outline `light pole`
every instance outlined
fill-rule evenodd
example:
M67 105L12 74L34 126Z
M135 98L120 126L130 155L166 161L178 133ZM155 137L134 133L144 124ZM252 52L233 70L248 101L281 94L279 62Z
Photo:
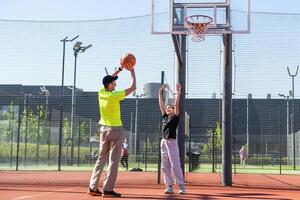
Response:
M133 132L133 112L130 112L130 127L129 142L129 147L132 148L133 146L132 136Z
M295 145L296 145L295 140L295 124L294 119L295 115L294 108L294 79L297 75L298 74L299 66L297 66L297 70L296 70L295 74L291 74L290 71L289 67L287 67L287 70L289 75L292 79L292 105L291 122L291 132L293 135L293 169L296 170L296 154L295 156L296 152Z
M250 137L249 133L250 135L249 129L250 113L250 108L249 110L250 104L251 99L252 101L252 95L250 92L247 97L247 111L246 122L247 120L246 127L246 135L247 151L249 157L250 153Z
M143 96L145 95L143 94L138 94L134 93L133 96L136 97L136 102L135 117L135 136L134 140L135 146L135 161L136 163L138 159L137 158L138 149L137 138L137 128L138 122L137 124L138 118L138 99Z
M80 36L78 35L69 41L68 36L59 41L63 42L63 52L62 69L62 77L61 92L60 109L60 118L59 135L59 144L58 167L58 171L62 170L61 169L61 159L62 147L62 143L63 119L63 110L64 92L64 75L65 57L65 43L68 42L72 42Z
M77 62L77 58L79 53L82 53L92 46L90 43L88 46L81 46L82 44L82 42L78 42L78 40L73 47L75 61L74 64L74 77L72 91L72 99L71 116L71 147L70 164L73 165L74 153L74 118L75 110L76 86L76 80Z
M282 94L279 93L278 96L283 97L285 100L286 98L287 103L286 101L287 116L286 121L287 125L285 126L287 126L286 128L287 134L287 138L290 133L289 126L290 122L289 117L290 119L289 104L289 97L291 96Z
M24 164L26 167L27 161L27 146L28 130L28 122L29 112L29 108L28 108L30 104L29 103L29 98L33 95L31 94L24 93L24 108L26 120L25 123L25 139L24 143L25 141L24 157ZM29 97L28 99L27 101L27 97Z

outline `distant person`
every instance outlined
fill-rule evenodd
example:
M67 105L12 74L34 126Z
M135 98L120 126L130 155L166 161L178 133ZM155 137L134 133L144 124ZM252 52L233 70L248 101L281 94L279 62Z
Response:
M246 148L243 146L242 146L239 152L240 158L240 165L244 167L245 167L245 164L248 157L248 154Z
M164 180L165 186L166 184L165 194L170 194L175 193L172 186L174 182L179 186L179 194L185 194L185 184L182 170L180 161L178 144L176 138L176 130L178 125L179 119L179 105L181 89L181 84L177 82L176 87L176 95L174 105L169 104L165 106L163 99L163 95L164 85L159 90L159 105L161 113L163 117L162 132L162 139L160 144L161 148L162 165L162 169Z
M273 153L271 155L271 161L273 167L276 163L276 159Z
M128 147L127 139L125 138L123 143L122 145L126 150Z
M121 117L120 106L120 102L122 100L136 89L136 80L134 68L130 70L132 79L131 85L128 89L119 91L115 91L116 81L118 78L117 74L122 70L121 66L113 75L108 75L103 78L102 82L103 86L99 92L98 95L101 119L100 118L99 124L102 126L98 128L98 132L100 136L99 154L92 173L90 178L89 189L88 194L94 196L99 196L116 198L120 198L121 194L114 191L115 182L117 178L118 170L118 165L122 148L123 136L123 131ZM98 188L100 179L104 166L108 160L107 174L104 179L103 186L103 194Z
M98 150L95 150L92 154L92 160L96 160L98 157Z
M126 139L124 139L124 143L122 144L121 159L121 163L124 169L127 170L128 170L128 155L129 157L128 148L127 150L128 144L126 143Z

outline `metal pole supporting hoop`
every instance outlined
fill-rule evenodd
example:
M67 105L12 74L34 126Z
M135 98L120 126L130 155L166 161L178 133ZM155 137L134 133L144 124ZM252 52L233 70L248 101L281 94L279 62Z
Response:
M192 40L196 42L200 42L205 40L205 34L207 30L209 27L209 25L213 23L213 19L211 17L204 15L192 15L187 17L186 16L185 21L186 25L189 30L189 31L192 36Z

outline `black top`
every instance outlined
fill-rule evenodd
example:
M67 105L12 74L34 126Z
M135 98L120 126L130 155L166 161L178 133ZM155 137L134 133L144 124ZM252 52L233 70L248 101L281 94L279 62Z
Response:
M171 116L168 116L165 112L163 116L162 131L162 138L167 139L176 139L176 131L178 124L179 120L179 116L175 115Z

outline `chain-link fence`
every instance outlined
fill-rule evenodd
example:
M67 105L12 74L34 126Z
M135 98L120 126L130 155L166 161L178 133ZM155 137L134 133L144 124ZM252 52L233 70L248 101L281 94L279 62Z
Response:
M64 96L62 127L62 139L61 146L59 146L60 125L60 96L45 96L30 94L7 96L1 95L1 125L0 129L1 137L1 146L0 161L2 169L57 169L59 161L63 169L75 167L91 167L95 161L99 143L99 137L96 131L99 116L97 97L97 92L81 93L77 95L75 110L72 123L72 116L71 95ZM234 99L233 104L233 169L237 172L259 172L286 173L299 170L299 131L294 132L290 130L299 130L299 114L295 113L295 124L290 120L292 111L289 102L283 99ZM221 122L221 99L187 99L187 127L185 147L187 171L206 171L217 172L221 170L222 139ZM158 147L160 139L160 122L161 118L158 106L158 98L147 98L134 99L127 99L121 104L123 125L125 130L124 138L128 140L129 158L129 168L141 168L145 170L156 171L158 166ZM245 146L248 154L245 166L241 165L239 151L242 146ZM294 103L295 110L299 109L300 103L297 99ZM60 148L62 153L60 158L58 157ZM295 149L294 145L294 134L295 136Z
M120 55L129 51L134 53L137 58L136 70L138 87L137 93L144 94L143 85L150 83L160 83L161 71L165 71L167 81L172 89L175 84L174 60L175 56L172 40L169 35L150 35L149 15L123 19L62 22L15 21L0 20L1 45L0 56L1 75L0 96L0 169L57 169L59 164L64 169L74 168L80 169L91 168L94 164L99 143L96 131L99 115L97 94L102 78L105 74L105 66L110 73L118 63ZM299 75L294 78L295 91L292 91L291 80L286 69L288 65L294 74L294 67L300 64L300 31L299 27L300 15L296 13L272 13L252 12L251 34L247 35L236 35L233 39L233 131L232 136L233 168L236 172L255 173L299 173L300 157L299 136ZM205 42L200 44L191 42L189 38L187 44L187 75L186 96L187 126L185 149L187 171L208 171L217 172L221 170L221 95L222 40L220 36L208 36ZM158 170L158 156L160 117L157 98L135 98L131 96L122 102L122 117L126 138L129 144L129 168L141 168L145 170ZM72 101L73 70L72 44L67 44L65 64L65 86L63 99L61 93L62 43L59 41L67 35L78 35L83 42L93 43L93 48L78 57L76 96ZM127 87L130 82L130 73L123 72L117 82L121 89ZM248 155L245 165L241 165L239 153L241 146L245 147ZM46 86L49 95L40 93L40 86ZM278 28L278 21L284 20L285 29Z

